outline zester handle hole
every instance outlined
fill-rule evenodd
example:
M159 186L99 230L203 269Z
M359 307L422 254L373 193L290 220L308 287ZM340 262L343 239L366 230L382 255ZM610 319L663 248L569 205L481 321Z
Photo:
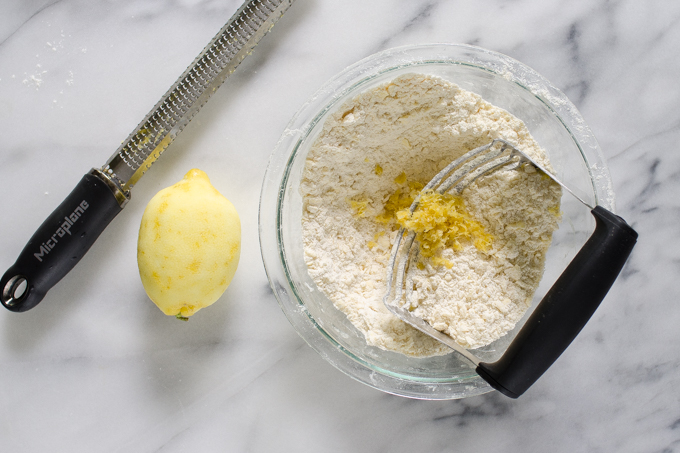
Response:
M25 277L18 275L11 278L4 287L2 293L3 303L8 306L11 306L20 301L28 294L28 281Z

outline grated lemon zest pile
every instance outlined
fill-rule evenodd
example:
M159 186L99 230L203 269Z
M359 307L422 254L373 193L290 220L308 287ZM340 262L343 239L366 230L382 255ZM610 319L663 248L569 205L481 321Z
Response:
M407 187L398 188L397 190L390 195L384 205L382 212L376 216L376 219L383 224L388 224L395 221L397 212L409 208L424 186L423 184L416 182L409 182ZM401 179L401 174L397 179ZM405 180L400 183L404 184Z
M411 213L409 209L402 209L396 213L396 218L399 225L416 233L416 238L419 242L421 255L425 258L430 258L433 265L444 265L449 268L453 265L447 260L438 256L437 253L443 248L448 247L454 250L462 250L461 242L471 242L478 250L485 252L489 250L493 239L491 235L486 232L482 224L467 211L463 197L429 191L422 194L418 209Z
M416 232L416 237L420 245L421 257L429 260L434 266L441 265L451 268L453 263L438 255L442 248L462 249L461 243L470 242L480 251L486 252L491 248L492 236L486 232L482 224L467 211L462 197L428 191L421 196L418 208L414 213L410 213L410 206L425 186L418 182L407 182L407 175L403 172L393 180L402 187L397 188L388 198L381 212L376 216L376 220L386 225L392 225L392 231L402 227ZM366 198L356 198L348 201L356 217L367 217L370 200ZM379 232L367 245L370 250L377 246L377 240L385 232ZM382 167L376 165L375 174L382 174ZM425 264L420 260L418 267L423 270Z

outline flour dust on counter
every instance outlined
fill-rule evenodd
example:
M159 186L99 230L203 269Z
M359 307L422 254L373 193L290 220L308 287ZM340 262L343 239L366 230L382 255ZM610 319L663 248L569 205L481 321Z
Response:
M302 224L305 260L314 283L365 337L368 344L418 358L449 353L450 349L395 317L384 307L382 299L387 290L386 269L399 225L398 218L436 172L464 153L499 137L510 141L548 169L551 164L522 121L471 92L441 78L422 74L407 74L357 95L328 117L308 154L300 186L303 201ZM545 255L559 220L561 188L529 165L519 169L495 171L479 179L458 195L458 214L477 222L475 228L487 239L483 246L467 233L423 258L412 272L414 289L411 311L468 349L487 345L510 331L528 309L543 274Z

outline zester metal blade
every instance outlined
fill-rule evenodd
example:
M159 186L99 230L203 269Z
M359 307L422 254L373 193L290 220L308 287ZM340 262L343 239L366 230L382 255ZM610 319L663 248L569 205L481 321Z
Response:
M131 188L190 121L209 98L273 26L295 0L251 0L245 2L191 64L111 157L101 170L127 196Z

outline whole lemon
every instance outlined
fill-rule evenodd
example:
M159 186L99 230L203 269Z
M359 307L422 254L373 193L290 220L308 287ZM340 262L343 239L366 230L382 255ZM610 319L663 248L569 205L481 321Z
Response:
M205 172L193 168L176 184L160 191L149 202L142 217L138 240L137 260L142 283L149 298L166 314L185 320L199 310L212 304L222 295L233 279L240 257L241 232L240 219L232 203L214 188Z

